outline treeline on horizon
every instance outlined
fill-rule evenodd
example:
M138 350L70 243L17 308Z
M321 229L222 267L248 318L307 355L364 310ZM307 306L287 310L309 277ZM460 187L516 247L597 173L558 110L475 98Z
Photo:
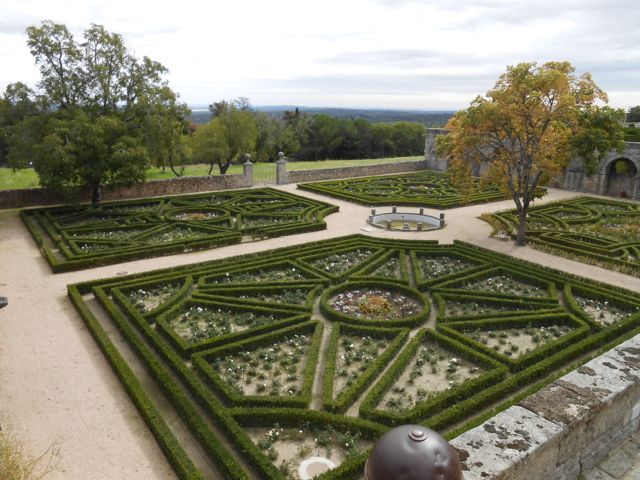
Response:
M348 160L353 159L422 155L424 151L425 126L419 122L397 121L388 123L374 122L360 118L339 118L324 113L312 114L298 109L266 112L253 108L247 98L241 97L233 100L212 103L209 107L209 122L198 124L190 122L192 154L186 162L201 163L216 157L220 173L224 173L230 164L238 161L241 153L251 153L254 161L262 162L275 161L279 152L284 152L290 160L311 161L330 159ZM210 140L228 138L225 146L214 146ZM230 153L222 157L216 153L224 150Z
M428 127L443 127L456 111L429 111L386 109L359 109L349 108L315 107L271 106L254 107L255 111L263 112L277 118L283 116L285 112L297 110L310 115L318 115L322 114L337 118L355 119L362 119L374 123L391 123L399 121L415 122L420 123ZM198 109L194 108L190 116L191 121L198 125L210 122L213 113L208 109Z

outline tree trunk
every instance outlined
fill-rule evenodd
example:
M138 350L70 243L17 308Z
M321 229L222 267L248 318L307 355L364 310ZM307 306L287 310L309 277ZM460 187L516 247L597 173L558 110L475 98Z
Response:
M226 173L227 171L231 165L231 160L228 160L225 164L219 163L219 170L221 175L227 174Z
M102 199L101 192L101 187L100 182L94 182L92 185L92 203L95 204L100 203Z
M518 227L516 241L517 246L526 246L526 222L528 209L523 209L518 211L518 220L519 218Z
M174 166L173 161L173 157L170 153L169 158L169 165L171 170L176 177L181 177L181 173L177 172ZM163 173L164 171L164 164L163 166Z

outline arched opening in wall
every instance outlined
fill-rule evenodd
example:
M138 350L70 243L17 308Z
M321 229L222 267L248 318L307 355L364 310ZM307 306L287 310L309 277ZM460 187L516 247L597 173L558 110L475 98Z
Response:
M622 197L626 197L632 195L636 175L638 172L637 168L633 162L626 158L619 158L612 161L607 167L606 186L607 184L606 195Z

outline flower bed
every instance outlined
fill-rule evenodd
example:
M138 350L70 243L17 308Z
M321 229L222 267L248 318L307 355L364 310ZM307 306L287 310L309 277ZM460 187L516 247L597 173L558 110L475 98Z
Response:
M465 196L458 188L452 186L446 174L433 171L424 171L407 174L379 176L298 184L298 188L364 205L396 205L441 208L453 208L468 204L483 203L505 199L505 195L497 188L481 188L477 179L475 185L477 190Z
M351 324L386 326L405 326L418 325L426 319L429 313L429 305L423 295L418 291L407 286L379 281L369 281L364 280L349 282L345 285L340 285L327 289L323 294L320 300L320 310L329 319Z
M530 208L527 222L529 243L532 247L577 260L621 271L636 276L640 276L640 205L636 203L597 199L590 197L580 197L559 202L555 202ZM514 236L518 222L514 211L507 211L490 216L498 230L503 230Z
M217 247L248 240L325 229L324 216L336 211L338 207L268 188L259 189L230 191L222 194L205 194L178 196L150 200L22 210L21 215L23 221L41 247L54 273L92 267L136 259Z
M447 434L453 428L459 431L473 425L472 417L505 408L526 391L531 391L601 351L640 331L640 295L523 262L460 242L441 246L432 242L379 239L356 235L228 259L68 286L71 299L181 479L201 478L170 422L163 419L168 402L216 471L210 475L237 480L257 477L266 479L301 478L325 470L322 479L358 479L372 443L390 427L402 423L420 423ZM119 351L123 342L110 338L117 330L140 365L128 365ZM144 368L156 387L152 396L134 373ZM342 262L336 272L330 265Z

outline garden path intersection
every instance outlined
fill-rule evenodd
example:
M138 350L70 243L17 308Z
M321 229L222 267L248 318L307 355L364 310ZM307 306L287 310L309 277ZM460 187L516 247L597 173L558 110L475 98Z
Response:
M482 214L512 208L512 201L502 201L446 210L446 228L428 232L400 232L365 229L370 208L296 189L294 184L277 187L283 191L340 206L339 212L326 216L327 229L178 255L155 258L54 275L33 242L15 210L0 212L0 294L9 297L9 305L0 312L0 425L10 427L27 440L34 452L44 451L50 443L59 438L62 442L62 459L59 470L50 476L54 479L102 479L107 478L166 479L177 478L79 316L67 298L67 285L117 276L124 272L131 274L254 253L360 233L373 240L413 239L436 240L441 244L450 244L457 240L552 268L640 293L640 278L555 256L539 251L490 238L491 227L477 217ZM536 204L575 197L576 193L550 189L548 195Z

